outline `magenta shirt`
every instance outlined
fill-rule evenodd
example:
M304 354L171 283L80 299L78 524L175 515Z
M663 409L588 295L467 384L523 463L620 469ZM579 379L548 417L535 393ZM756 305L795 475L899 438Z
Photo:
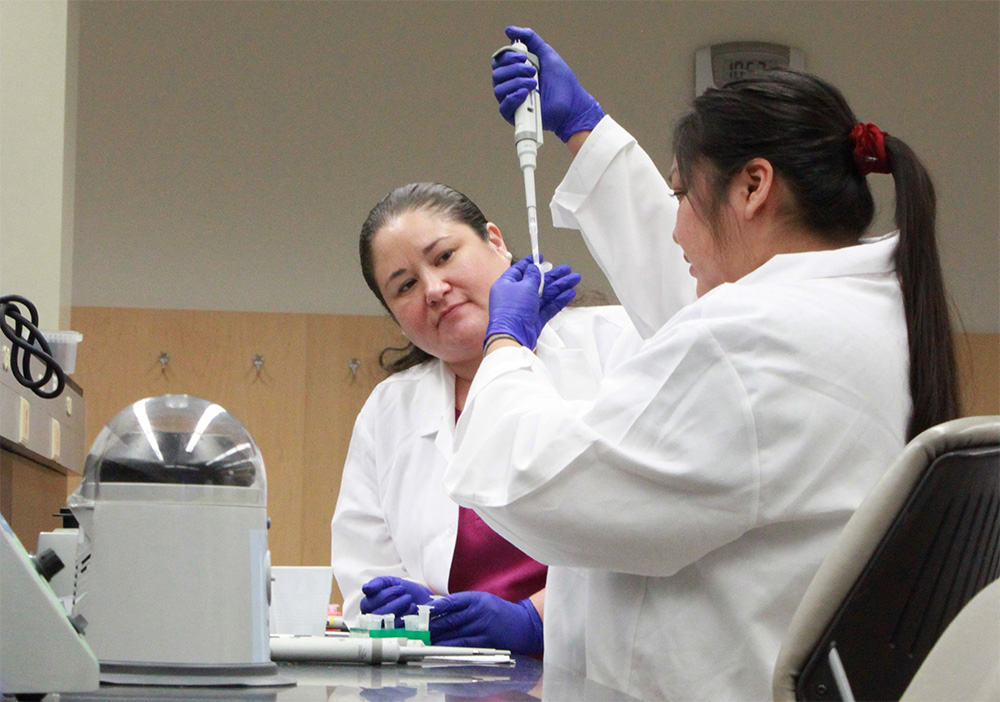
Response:
M526 555L495 532L471 509L459 507L458 531L449 580L449 593L474 590L489 592L508 601L517 602L532 595L545 587L547 567Z
M491 529L471 508L459 507L459 513L456 543L449 578L449 593L465 591L485 591L511 602L518 602L545 588L547 567L528 556ZM460 413L456 409L456 422Z

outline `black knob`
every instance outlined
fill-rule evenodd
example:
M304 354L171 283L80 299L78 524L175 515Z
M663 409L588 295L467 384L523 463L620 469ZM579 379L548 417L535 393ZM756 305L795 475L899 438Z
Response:
M51 581L51 579L65 567L64 563L52 549L48 548L34 556L34 565L38 573L47 581Z
M67 617L74 628L80 635L84 635L85 629L89 623L83 615L78 613L77 615Z

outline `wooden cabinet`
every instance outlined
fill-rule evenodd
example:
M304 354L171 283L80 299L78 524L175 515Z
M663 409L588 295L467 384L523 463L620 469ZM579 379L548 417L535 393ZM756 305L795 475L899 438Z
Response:
M81 388L69 378L60 396L50 399L41 398L18 382L9 368L9 347L6 341L3 345L4 364L0 374L0 511L26 549L35 551L38 534L61 526L61 520L55 516L66 503L68 476L82 473L85 456L86 409Z

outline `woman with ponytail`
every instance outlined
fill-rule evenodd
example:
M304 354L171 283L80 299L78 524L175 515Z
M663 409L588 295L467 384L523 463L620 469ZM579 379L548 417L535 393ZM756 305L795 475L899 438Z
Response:
M560 397L509 321L529 324L535 309L523 305L535 281L505 272L495 285L505 293L491 299L486 349L457 428L455 455L443 479L452 499L475 510L508 540L548 565L547 612L565 609L583 617L583 639L546 621L546 657L641 699L771 699L771 677L781 640L805 589L845 523L912 436L958 413L951 335L935 242L933 189L926 171L903 141L857 119L838 90L815 76L786 71L769 72L706 91L675 124L673 163L665 180L632 137L605 113L558 54L532 30L510 27L506 32L540 59L542 122L576 155L551 204L556 225L578 229L644 338L639 351L606 374L593 401L574 404ZM535 85L535 68L509 51L493 59L494 92L507 119ZM888 173L896 184L896 232L870 237L874 206L867 179ZM673 315L661 301L678 273L666 256L668 241L681 245L699 298Z
M695 101L694 109L682 118L675 129L674 146L679 183L692 179L698 163L710 173L710 217L718 214L717 209L739 168L757 158L767 160L791 196L787 205L792 222L813 234L817 247L839 248L861 243L874 215L874 205L867 181L868 174L888 174L894 178L896 232L893 259L907 327L909 389L912 403L906 434L907 441L925 429L958 416L958 393L952 334L936 244L935 223L935 193L929 174L914 153L902 140L856 119L839 90L817 77L789 71L771 71L762 76L728 84L724 90L713 90Z

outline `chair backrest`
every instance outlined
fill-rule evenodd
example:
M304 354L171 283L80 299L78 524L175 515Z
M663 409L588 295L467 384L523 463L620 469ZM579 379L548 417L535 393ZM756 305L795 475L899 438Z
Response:
M901 702L981 701L1000 700L1000 580L995 580L972 599L959 613L943 633L920 667L901 698Z
M774 700L898 700L943 630L967 602L1000 575L1000 416L957 419L927 430L910 442L846 525L831 554L823 561L794 616L774 670Z

